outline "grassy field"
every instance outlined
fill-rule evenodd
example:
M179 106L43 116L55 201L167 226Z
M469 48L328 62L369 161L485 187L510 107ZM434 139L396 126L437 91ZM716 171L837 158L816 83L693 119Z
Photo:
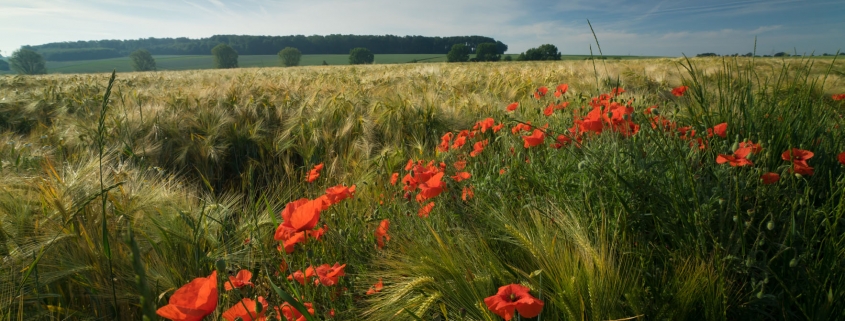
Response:
M118 73L110 90L108 74L0 76L0 289L0 320L118 319L135 320L173 314L176 305L207 320L231 319L238 308L293 321L298 310L311 320L501 320L510 306L515 319L560 320L825 320L845 318L845 148L845 100L833 99L845 91L845 62L830 60L711 58L447 64L443 63ZM253 274L245 287L231 280L245 269ZM508 284L519 293L495 295ZM256 310L253 300L269 303Z
M131 62L128 57L117 58L85 61L48 61L46 66L49 73L87 73L110 72L115 69L119 72L132 72ZM159 71L176 70L213 69L213 57L209 55L197 56L163 56L154 56ZM375 64L391 64L421 62L446 62L446 56L434 54L386 54L382 55L375 55ZM277 55L246 55L239 57L239 66L244 68L253 67L275 67L282 66ZM348 55L303 55L300 64L304 66L311 66L322 65L324 61L330 65L348 65ZM608 59L642 59L646 57L628 56L608 56ZM563 56L563 60L582 60L589 56ZM14 73L11 71L0 71L0 75ZM514 59L518 55L511 55Z

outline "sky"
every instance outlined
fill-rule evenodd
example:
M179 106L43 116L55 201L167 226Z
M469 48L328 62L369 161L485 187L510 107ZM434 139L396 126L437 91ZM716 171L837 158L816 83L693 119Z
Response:
M20 46L79 40L130 39L153 37L178 37L201 38L219 34L258 35L325 35L329 34L453 36L476 35L492 37L508 45L508 53L518 53L543 44L555 44L563 54L598 54L598 47L588 24L591 23L602 52L606 55L688 56L709 52L727 54L752 52L756 41L756 52L761 55L782 52L819 55L845 49L845 0L653 0L633 1L611 0L415 0L240 0L0 0L0 54L8 56Z

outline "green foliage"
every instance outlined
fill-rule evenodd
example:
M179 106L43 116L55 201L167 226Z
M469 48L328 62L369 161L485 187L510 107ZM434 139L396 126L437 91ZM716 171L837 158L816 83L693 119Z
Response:
M513 57L510 55L505 55L503 59L503 61L513 61Z
M374 55L369 49L360 47L350 50L349 59L349 64L355 65L358 64L372 64L374 61Z
M10 66L8 62L4 60L0 59L0 71L8 71L10 70Z
M133 70L138 71L156 71L156 63L150 52L144 49L140 49L131 53L129 56L132 62Z
M118 50L111 48L44 48L37 51L42 54L47 61L75 61L90 60L114 58L122 56ZM37 48L40 46L30 46L29 49Z
M286 49L281 50L278 54L282 62L283 66L289 67L290 66L297 66L299 65L302 54L297 48L289 47L284 48Z
M214 64L215 68L221 69L236 68L238 67L238 52L228 45L224 43L220 43L211 50L211 52L214 58Z
M470 49L463 44L454 44L451 48L447 55L447 62L465 62L469 60Z
M138 49L145 48L155 55L207 55L210 50L219 43L227 43L242 55L275 55L281 50L287 47L295 47L307 54L347 54L351 48L366 47L377 54L446 54L454 43L496 43L499 52L506 52L507 45L490 37L478 36L429 37L421 36L373 35L349 35L333 34L324 35L253 36L249 35L216 35L201 39L177 38L147 38L127 40L103 40L50 43L27 48L44 53L50 52L59 55L74 55L73 60L85 60L124 56ZM49 61L54 59L47 57Z
M13 53L9 60L12 69L20 74L30 75L43 74L47 73L45 61L40 54L32 50L24 48L21 48Z
M495 43L480 43L476 48L476 57L477 61L491 61L489 62L499 61L503 52L499 52L497 47Z
M557 47L551 44L545 44L535 48L528 49L526 52L520 54L517 60L522 61L533 61L556 60L561 60L561 53L558 51Z

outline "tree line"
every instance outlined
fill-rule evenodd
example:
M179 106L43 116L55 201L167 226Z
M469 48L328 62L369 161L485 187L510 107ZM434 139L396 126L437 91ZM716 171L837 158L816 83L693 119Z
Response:
M207 55L216 46L222 43L231 47L242 55L273 55L287 47L298 48L302 54L348 54L352 49L361 47L368 48L373 54L446 54L454 44L463 44L468 47L473 48L482 43L493 43L500 54L507 50L507 45L490 37L478 36L431 37L419 36L369 35L348 35L334 34L328 35L253 36L247 35L216 35L211 37L198 39L180 38L151 38L132 40L105 40L50 43L36 46L26 46L22 48L36 51L43 55L46 61L54 61L85 60L124 57L139 49L144 49L155 55Z

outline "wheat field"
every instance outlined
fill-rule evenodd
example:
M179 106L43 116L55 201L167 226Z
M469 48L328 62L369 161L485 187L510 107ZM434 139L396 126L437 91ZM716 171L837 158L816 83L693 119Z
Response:
M733 319L845 319L845 226L845 161L836 158L845 152L845 102L832 98L845 92L845 62L833 60L755 58L644 59L640 60L373 65L118 73L109 88L109 74L0 76L0 320L154 319L179 287L218 271L216 303L206 319L221 319L243 299L271 302L253 313L295 321L293 309L305 319L372 320L496 320L501 317L484 303L501 285L520 284L544 304L537 320ZM339 185L356 187L350 198L334 202L317 215L320 234L285 249L273 235L285 222L280 212L299 198L318 199ZM632 109L606 118L629 122L634 132L611 129L580 135L578 126L598 100ZM446 174L442 191L414 200L417 186L391 182L392 173L413 179L423 173L407 163ZM307 267L346 264L340 277L328 282L323 277L300 282L288 276ZM718 157L735 157L750 140L763 146L748 159L752 166L717 164ZM781 155L794 148L812 151L809 176ZM252 285L224 292L224 284L241 270L252 271ZM465 148L450 140L443 151L444 134L467 130ZM479 121L491 117L503 131L481 131ZM773 184L759 182L763 173L778 173L780 180ZM326 165L312 183L305 180L316 164ZM532 134L545 136L537 148L523 137ZM725 137L711 134L720 122L728 127ZM556 98L550 91L562 83L569 89ZM658 117L673 125L670 131L654 124ZM685 95L672 94L679 86L689 86ZM382 248L379 230L391 237Z

